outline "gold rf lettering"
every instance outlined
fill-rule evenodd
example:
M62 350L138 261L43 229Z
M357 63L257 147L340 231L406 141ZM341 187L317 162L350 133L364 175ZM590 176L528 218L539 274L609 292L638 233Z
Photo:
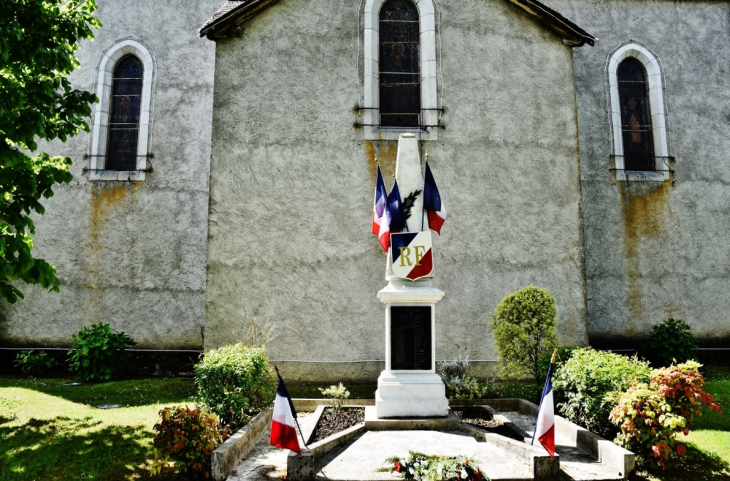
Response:
M412 252L410 247L399 247L400 253L400 267L410 267L414 265L414 262L411 257ZM420 262L423 257L425 253L425 246L413 246L413 252L415 259L415 266L420 266Z

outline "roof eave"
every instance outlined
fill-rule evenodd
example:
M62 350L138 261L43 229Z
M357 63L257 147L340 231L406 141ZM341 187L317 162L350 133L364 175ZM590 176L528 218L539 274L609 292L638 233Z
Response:
M510 2L519 7L537 19L541 23L562 37L563 43L571 47L579 47L587 43L593 47L598 39L587 32L574 23L564 17L559 13L536 0L509 0Z
M202 26L198 33L200 38L205 37L211 40L215 40L225 36L225 32L232 26L237 25L252 17L271 4L278 0L254 0L250 2L244 2L239 6L232 9L222 16L213 21Z

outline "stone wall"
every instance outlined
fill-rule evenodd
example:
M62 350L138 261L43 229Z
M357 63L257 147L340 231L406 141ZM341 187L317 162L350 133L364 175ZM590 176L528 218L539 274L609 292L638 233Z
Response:
M66 345L81 327L102 321L131 335L143 347L163 349L203 347L209 162L214 68L214 44L197 39L197 29L220 4L220 0L168 0L100 1L98 15L103 24L94 41L84 43L78 54L82 67L71 76L74 87L96 92L97 68L103 51L120 39L131 37L148 46L155 63L149 148L152 171L140 182L94 182L83 169L91 164L83 155L90 152L91 135L84 133L66 142L47 145L47 152L74 158L72 183L55 188L55 197L45 201L46 215L36 217L35 255L55 264L62 289L59 295L28 286L19 286L27 298L11 306L4 304L0 327L0 340L4 346Z
M358 1L281 0L244 24L241 36L217 41L212 147L205 349L245 339L250 322L269 320L277 327L267 351L288 370L288 379L375 379L384 359L384 311L375 294L384 286L385 255L370 230L376 155L380 159L389 189L397 151L397 141L363 140L363 130L352 126L363 119L352 107L362 103L362 45L358 50ZM466 355L475 360L496 360L492 334L485 324L502 296L530 283L548 288L558 301L560 338L566 345L586 344L583 236L572 50L561 43L561 39L503 0L470 2L441 0L439 90L445 111L438 141L422 141L449 213L440 237L434 236L435 284L447 293L436 309L437 360Z
M705 346L728 347L730 316L730 243L726 242L730 231L730 139L728 132L730 109L730 5L726 2L704 1L607 1L599 3L577 0L550 0L550 5L600 39L594 48L576 49L574 57L579 115L584 217L585 221L588 329L591 345L607 347L636 347L654 326L669 317L685 320ZM628 41L641 43L659 59L664 80L670 154L676 159L668 164L675 172L669 182L618 182L613 172L611 131L607 90L607 63L610 53Z

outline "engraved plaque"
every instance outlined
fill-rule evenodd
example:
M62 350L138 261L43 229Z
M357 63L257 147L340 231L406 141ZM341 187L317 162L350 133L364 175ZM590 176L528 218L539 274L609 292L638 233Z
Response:
M391 306L391 370L432 370L432 337L431 328L432 306Z

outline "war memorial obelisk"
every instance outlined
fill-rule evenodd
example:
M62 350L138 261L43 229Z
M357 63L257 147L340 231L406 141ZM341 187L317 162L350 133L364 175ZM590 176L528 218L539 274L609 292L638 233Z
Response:
M428 222L423 210L424 194L424 178L422 172L418 141L415 134L402 134L399 139L395 177L403 198L416 194L403 234L392 234L385 277L389 284L376 295L385 305L385 370L379 375L375 411L378 418L446 417L449 413L444 384L435 369L435 305L446 294L432 284L433 271L432 267L431 238Z

